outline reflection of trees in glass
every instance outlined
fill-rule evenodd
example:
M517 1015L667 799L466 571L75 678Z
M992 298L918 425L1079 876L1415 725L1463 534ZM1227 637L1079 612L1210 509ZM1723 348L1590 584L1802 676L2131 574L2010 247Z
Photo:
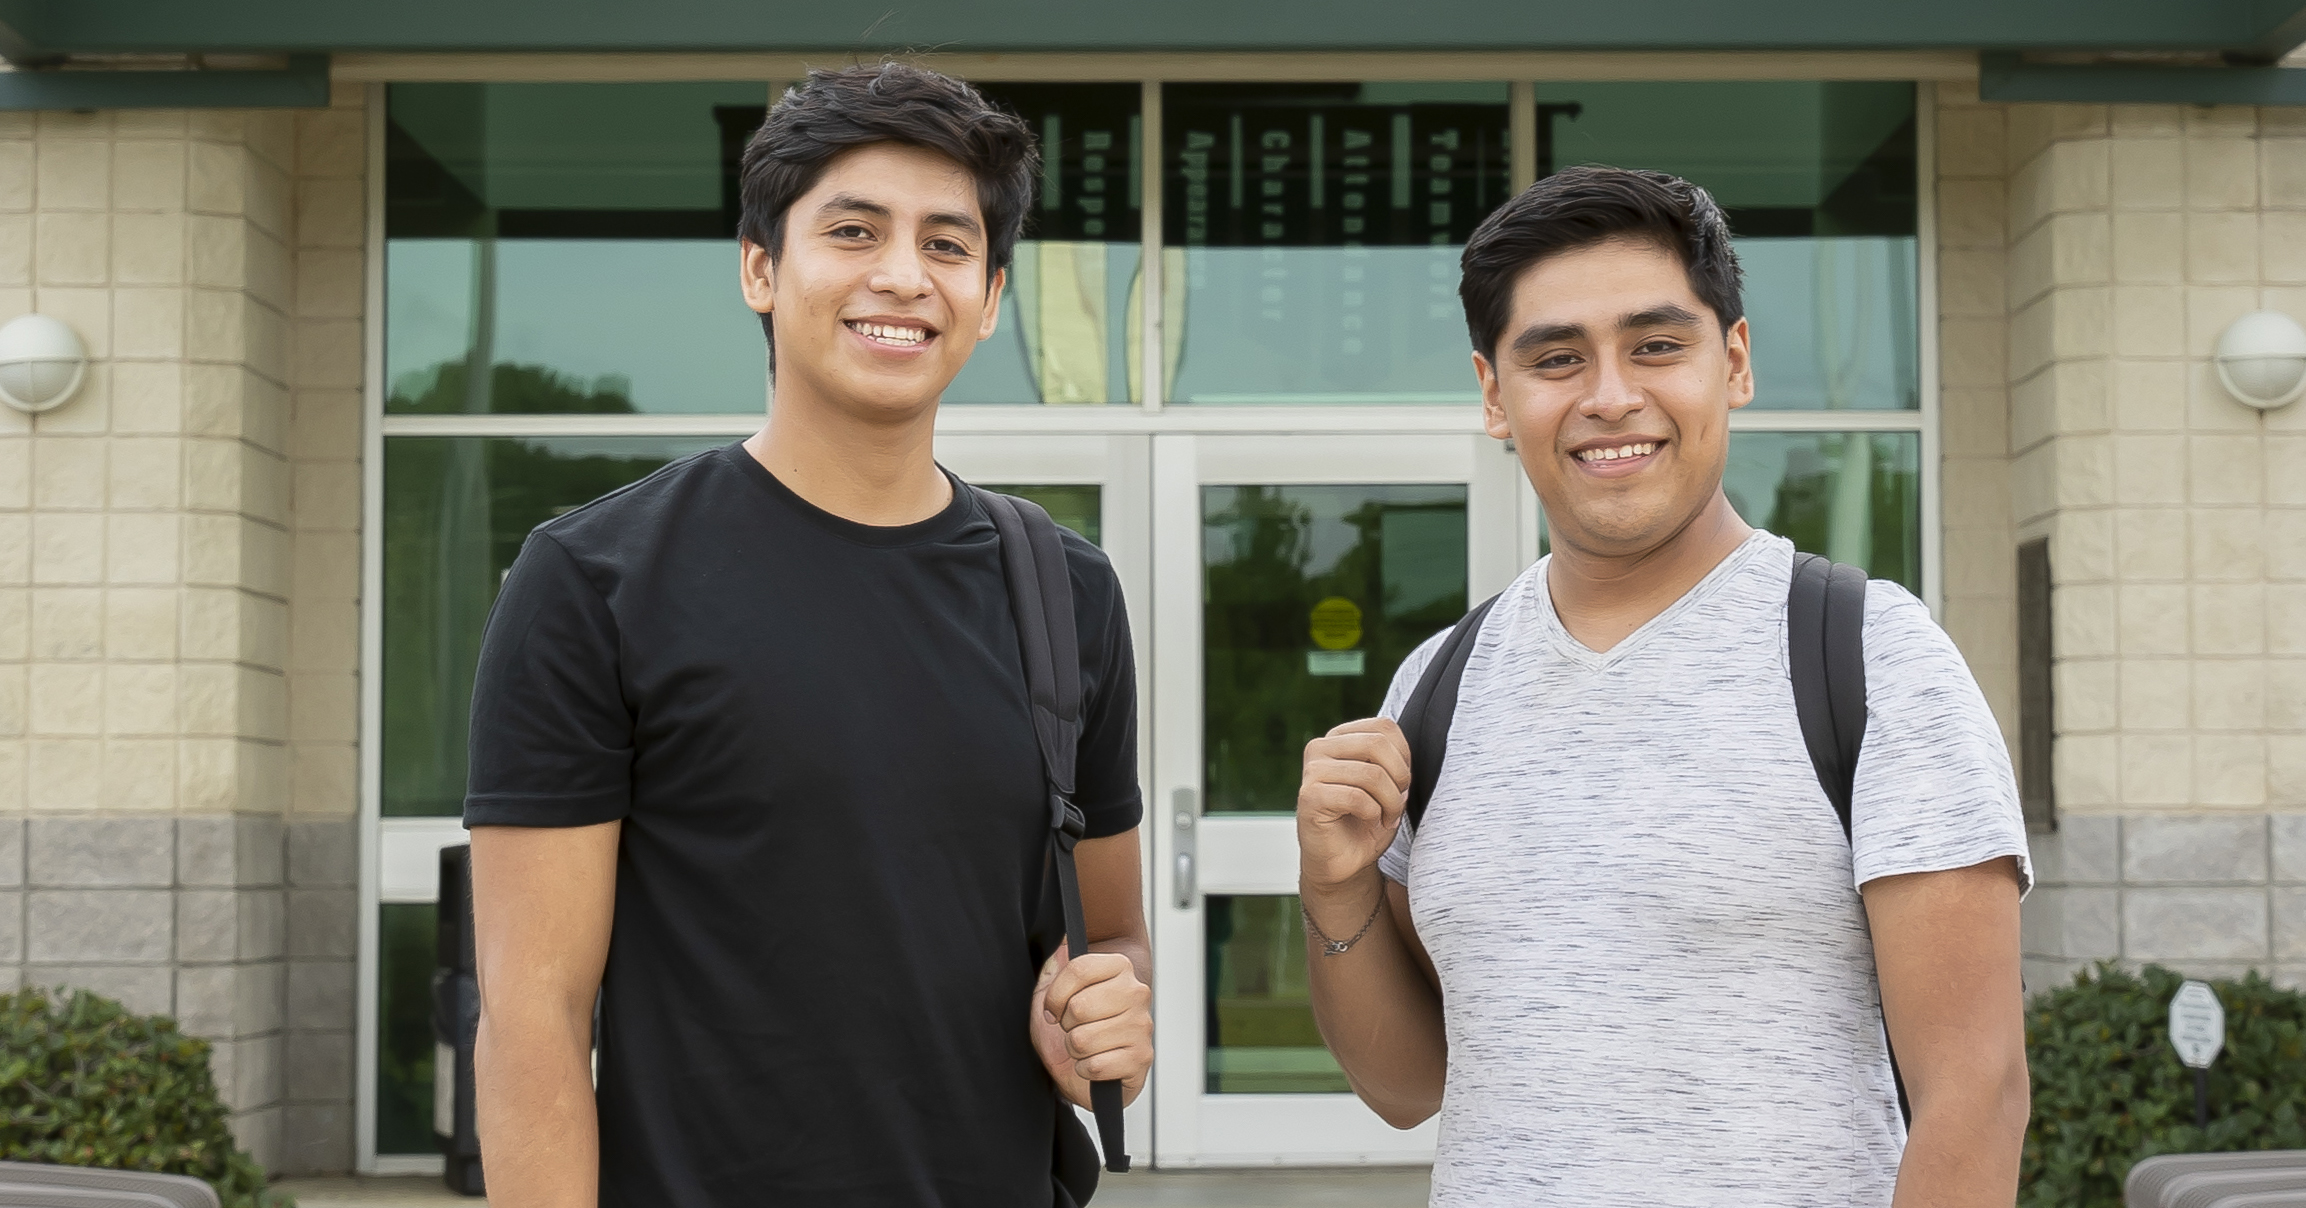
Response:
M1866 568L1869 575L1898 582L1919 592L1919 535L1913 511L1919 493L1917 469L1900 465L1898 443L1854 433L1804 439L1786 448L1784 470L1769 511L1758 526L1791 539L1797 548Z
M437 1153L433 1132L434 1037L431 1025L431 983L436 957L436 908L428 904L387 903L380 906L380 964L376 1151L386 1154Z
M552 413L635 413L630 397L630 382L616 374L588 380L539 365L497 364L492 367L481 398L468 398L469 365L463 361L446 361L425 372L407 374L396 384L387 409L394 413L456 413L475 412L535 414Z
M552 517L647 475L679 455L718 442L703 440L675 450L658 441L599 440L597 453L580 441L401 437L388 442L385 463L383 702L383 812L388 815L452 815L459 812L465 788L470 699L482 628L503 576L531 529Z
M1101 545L1101 487L1094 484L976 484L987 490L1027 499L1042 506L1057 524L1072 530L1094 544Z
M1327 1053L1310 1009L1305 944L1297 896L1209 896L1204 899L1207 948L1207 1064L1205 1088L1208 1093L1342 1093L1351 1087Z
M1465 489L1454 486L1204 487L1204 584L1206 812L1285 812L1293 808L1304 743L1340 722L1377 713L1394 668L1418 643L1456 619L1465 609ZM1359 675L1312 675L1307 664L1312 606L1333 595L1353 601L1361 609L1363 666Z

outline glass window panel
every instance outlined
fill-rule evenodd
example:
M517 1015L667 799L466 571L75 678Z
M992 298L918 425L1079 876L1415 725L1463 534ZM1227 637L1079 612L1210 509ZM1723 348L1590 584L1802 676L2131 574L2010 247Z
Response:
M679 457L724 443L717 438L461 438L394 437L385 446L382 812L387 816L458 815L466 785L466 745L472 682L483 626L504 574L534 526L646 475Z
M1474 226L1505 197L1510 184L1507 90L1503 84L1349 84L1168 85L1163 88L1165 383L1171 401L1211 403L1469 402L1477 397L1463 316L1456 294L1459 248Z
M380 905L377 1059L377 1152L381 1154L431 1154L439 1152L434 1135L434 1037L431 1021L433 976L436 959L436 907L431 904L387 903Z
M743 304L736 282L737 163L743 143L766 113L764 84L404 84L388 89L386 192L386 410L396 412L759 412L767 401L766 351L759 318Z
M1871 577L1895 581L1918 595L1921 591L1920 436L1914 432L1830 433L1745 431L1732 436L1724 484L1729 500L1747 522L1791 539L1799 549L1865 568Z
M1020 115L1040 139L1043 169L1034 206L1012 263L996 335L980 344L943 397L947 403L1130 403L1138 400L1141 378L1136 358L1141 255L1142 159L1141 89L1135 84L986 84L977 85L988 98Z
M1347 1093L1352 1088L1322 1041L1310 1006L1305 935L1297 896L1208 896L1204 898L1207 964L1206 989L1206 1092L1211 1093Z
M1042 506L1058 524L1074 531L1094 544L1101 544L1101 487L1094 484L1044 484L1010 485L978 484L989 490L1028 499Z
M1726 211L1745 272L1744 302L1751 327L1759 394L1753 406L1762 409L1916 409L1919 405L1917 292L1915 100L1911 84L1864 82L1595 82L1536 86L1538 171L1587 162L1660 170L1687 178L1710 190Z
M1204 536L1205 796L1209 813L1292 812L1305 743L1342 721L1376 714L1397 664L1419 643L1456 620L1466 608L1467 494L1463 484L1423 485L1208 486L1202 489Z

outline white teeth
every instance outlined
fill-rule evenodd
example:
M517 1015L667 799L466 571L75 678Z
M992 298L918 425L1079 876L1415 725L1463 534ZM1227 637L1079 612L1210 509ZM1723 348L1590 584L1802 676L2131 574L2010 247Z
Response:
M1582 451L1576 455L1579 460L1589 462L1604 461L1646 455L1655 451L1658 446L1656 442L1645 442L1609 448Z
M928 336L923 329L862 322L850 322L850 326L861 334L880 342L904 345L918 344Z

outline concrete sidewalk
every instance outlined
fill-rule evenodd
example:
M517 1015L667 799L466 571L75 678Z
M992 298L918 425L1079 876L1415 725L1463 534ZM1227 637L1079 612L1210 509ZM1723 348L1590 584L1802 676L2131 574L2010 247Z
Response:
M1428 1175L1424 1169L1369 1168L1349 1169L1222 1171L1150 1171L1106 1177L1092 1208L1423 1208L1427 1201ZM300 1208L473 1208L480 1200L451 1195L436 1177L290 1179L277 1185L295 1196Z

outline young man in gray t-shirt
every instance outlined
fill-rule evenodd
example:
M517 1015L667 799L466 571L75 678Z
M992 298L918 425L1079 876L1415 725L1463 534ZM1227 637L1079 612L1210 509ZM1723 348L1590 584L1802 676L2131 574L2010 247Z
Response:
M1547 514L1552 553L1517 579L1486 618L1466 665L1443 771L1419 828L1402 825L1410 751L1394 719L1439 642L1428 642L1399 669L1382 718L1347 723L1309 745L1297 816L1314 1002L1323 1033L1365 1103L1402 1128L1442 1113L1434 1205L2000 1206L2012 1202L2027 1110L2018 904L2031 879L2015 788L1999 732L1960 656L1917 599L1886 581L1870 584L1864 627L1868 717L1846 839L1803 745L1786 663L1791 543L1747 526L1722 493L1730 413L1756 394L1737 265L1721 213L1702 189L1660 174L1588 167L1552 175L1498 210L1468 241L1462 288L1491 435L1512 441ZM1883 1022L1913 1107L1902 1119Z

